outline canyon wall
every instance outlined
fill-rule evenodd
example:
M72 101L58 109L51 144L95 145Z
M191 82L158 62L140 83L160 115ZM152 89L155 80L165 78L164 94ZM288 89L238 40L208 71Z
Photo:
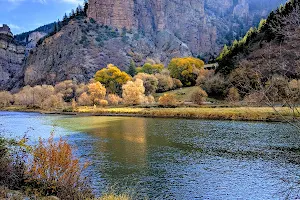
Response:
M3 90L9 90L20 87L23 83L24 70L25 48L25 47L17 44L13 39L13 35L7 25L2 26L4 27L0 27L0 91Z

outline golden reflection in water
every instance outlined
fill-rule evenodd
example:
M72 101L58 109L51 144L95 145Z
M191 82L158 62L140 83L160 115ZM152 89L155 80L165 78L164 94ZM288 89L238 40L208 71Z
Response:
M147 143L146 134L146 123L145 119L141 118L132 118L128 119L117 121L110 125L100 129L99 131L101 136L109 140L102 144L102 148L101 151L108 152L112 155L110 157L114 162L143 165L146 164Z

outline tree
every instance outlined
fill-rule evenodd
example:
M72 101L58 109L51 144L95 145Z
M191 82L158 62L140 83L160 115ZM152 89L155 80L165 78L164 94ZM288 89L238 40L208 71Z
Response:
M143 84L145 88L145 95L147 95L147 96L152 94L156 92L158 85L158 80L154 75L142 73L137 74L134 78L134 80L139 79L143 81Z
M137 79L133 82L134 81L129 81L124 85L123 86L123 95L122 93L123 99L125 104L130 105L136 105L144 103L145 95L144 96L145 89L143 85L143 81L139 79Z
M191 98L192 102L199 105L203 104L204 101L206 101L206 99L208 96L206 92L201 88L198 89L192 94Z
M132 79L126 72L122 72L119 68L111 64L110 64L106 67L108 68L105 68L96 72L95 76L95 80L98 81L104 85L108 91L108 93L117 94L121 94L122 90L122 85L131 80Z
M146 63L140 68L138 68L138 72L142 73L153 74L159 73L164 69L164 65L162 64L154 64Z
M6 91L1 91L0 94L0 107L5 107L10 106L12 101L13 101L13 96L10 92Z
M106 88L99 82L95 82L97 83L92 83L88 85L88 86L90 97L91 100L94 105L100 103L101 100L103 100L106 94Z
M168 75L160 74L155 74L155 78L156 77L158 81L157 92L165 92L170 90L173 89L174 85L173 79Z
M185 57L187 58L173 58L169 64L168 68L172 77L180 80L184 86L192 86L196 84L196 80L199 74L200 68L201 70L204 66L204 62L202 60L195 58L189 57Z
M88 106L92 105L92 102L90 96L86 93L88 92L83 92L85 93L82 93L78 99L78 104L82 106Z
M132 76L132 77L136 75L136 65L134 61L132 60L131 59L130 64L128 70L128 74Z
M228 94L226 100L230 102L238 102L240 99L240 95L238 89L234 87L231 87L228 92Z

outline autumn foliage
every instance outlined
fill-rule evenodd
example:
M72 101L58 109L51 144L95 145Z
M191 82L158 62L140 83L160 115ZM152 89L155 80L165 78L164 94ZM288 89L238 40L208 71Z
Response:
M191 57L186 57L184 58L173 58L169 64L168 68L172 77L180 80L184 86L192 86L196 84L196 80L199 74L201 69L203 69L204 65L203 61L199 59Z
M71 146L67 142L61 138L56 142L54 141L53 134L47 141L39 140L39 144L33 149L32 156L32 161L29 167L27 174L29 178L28 182L34 185L38 186L40 192L44 195L55 195L61 198L66 199L79 199L91 197L91 192L86 181L82 176L82 171L87 168L88 164L86 162L82 167L79 162L79 159L74 157L73 151Z
M175 106L177 103L177 102L176 98L174 94L169 94L167 93L160 97L158 103L159 101L159 105L167 107L171 106Z

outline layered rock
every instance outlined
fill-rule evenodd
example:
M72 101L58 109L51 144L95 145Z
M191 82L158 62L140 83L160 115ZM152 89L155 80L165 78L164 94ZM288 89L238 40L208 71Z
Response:
M248 30L250 26L254 25L262 17L285 0L278 0L265 2L268 6L261 4L259 9L250 9L261 3L256 0L183 0L142 0L138 1L130 0L90 0L89 5L88 16L94 19L99 23L119 28L133 29L152 36L156 31L167 30L188 45L194 55L206 55L211 54L216 55L222 46L238 35L245 34L239 32L241 28ZM236 23L234 28L233 24L239 20L241 25ZM229 34L229 38L223 39Z
M13 35L10 30L8 26L4 25L3 27L0 27L0 90L10 90L14 88L17 88L22 85L23 82L24 70L25 48L25 47L17 44L13 39Z
M149 38L140 34L126 32L124 35L123 31L116 32L114 28L107 27L86 21L88 20L73 20L60 31L51 37L47 38L41 45L31 51L26 63L25 80L25 85L48 84L54 84L61 81L69 79L79 82L87 82L94 76L95 72L103 68L112 63L124 70L129 66L131 60L135 61L137 65L141 65L148 59L158 62L168 63L172 57L188 56L192 56L188 46L181 41L172 34L167 31L161 31Z

